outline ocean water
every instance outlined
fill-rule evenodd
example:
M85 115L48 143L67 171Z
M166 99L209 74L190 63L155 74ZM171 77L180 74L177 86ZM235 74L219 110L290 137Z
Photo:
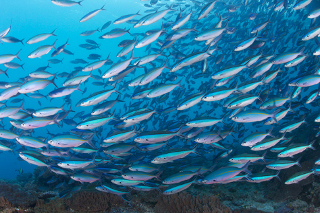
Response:
M271 1L267 0L253 1L222 1L214 3L210 1L189 1L87 0L69 7L58 6L49 0L15 0L1 2L0 47L0 70L6 70L4 55L18 53L21 61L16 58L10 62L23 64L23 68L9 68L6 75L0 73L0 86L14 82L21 88L33 79L28 75L41 67L46 67L50 59L60 59L63 63L51 64L45 71L58 76L53 80L60 89L63 83L74 76L58 77L65 71L68 75L77 69L76 76L91 74L80 70L96 61L110 59L102 66L91 71L94 76L79 84L80 91L75 91L67 97L51 98L47 95L57 88L51 84L35 92L19 93L14 97L4 99L0 102L7 104L0 108L3 130L8 130L17 135L12 140L2 136L0 143L13 151L0 151L0 179L13 181L22 174L33 173L39 165L27 159L21 159L22 153L34 157L43 163L41 171L48 171L45 181L53 177L58 179L55 185L65 182L69 184L56 190L53 185L48 184L49 188L58 192L67 191L70 197L72 187L81 185L83 190L93 188L122 196L110 189L116 189L130 195L129 187L113 183L112 179L136 180L169 196L184 190L196 194L201 190L210 193L210 187L227 182L252 184L266 182L272 187L290 187L312 177L317 184L319 144L318 133L320 129L316 119L319 115L319 57L316 52L320 47L319 38L320 34L319 19L308 18L309 14L319 14L320 1ZM23 102L23 111L31 114L22 123L30 121L36 117L32 112L48 107L61 107L65 110L72 110L65 119L72 119L73 125L67 124L65 120L59 121L59 125L53 124L31 130L12 127L11 118L1 115L9 107L19 107ZM98 92L113 89L118 90L102 101L122 100L103 114L92 116L93 106L76 106L81 99L88 98ZM134 59L121 69L113 77L146 55L161 54L149 63L136 66L134 71L114 82L107 78L97 79L112 67L130 58L132 52ZM51 145L47 142L60 135L70 135L93 141L88 144L84 142L80 147L90 148L92 143L96 152L87 154L75 152L72 145ZM39 58L28 58L32 51L43 45L51 45L56 41L56 48L68 42L66 48L74 55L61 54L51 58L54 49ZM116 57L122 48L117 45L127 39L135 39L138 46L144 38L158 33L155 39L141 48L137 46L123 57ZM232 98L257 97L252 103L242 107L238 114L231 116L236 110L226 108L225 103ZM162 67L165 62L166 66L160 74L144 86L128 86L134 79ZM18 143L16 139L23 135L44 139L45 146L40 149ZM103 143L104 139L117 132L135 130L130 137L113 144ZM86 129L88 134L80 133L80 123L105 117L111 117L107 123ZM158 89L163 95L153 98L131 99L138 89L148 89L150 95ZM135 117L141 115L137 110L155 112L148 118L130 122L121 118L130 111ZM217 101L205 101L205 97L213 97L212 93L220 88L235 90ZM130 29L130 33L115 38L103 39L98 37L117 28L121 31ZM261 132L266 138L257 139L253 147L243 146L242 142L256 132ZM54 31L55 35L33 44L25 43L33 36ZM182 33L182 29L191 29L189 33L164 48L164 44L172 35ZM88 165L73 169L68 165L64 167L60 164L68 160L87 161ZM272 169L266 167L278 160L288 160L288 169ZM163 182L187 167L190 176L176 177L173 185ZM98 42L99 48L91 50L79 47L88 39ZM178 108L196 93L198 99L193 106L183 110ZM297 151L285 158L278 155L281 151L290 149L294 144L298 144ZM253 76L261 65L271 62L271 68L257 77ZM146 144L154 144L167 142L163 147L150 151L142 150ZM154 169L149 174L144 167L137 169L144 174L130 173L131 167L145 165ZM103 7L101 11L89 20L80 23L85 14ZM131 22L113 24L114 20L132 13ZM23 39L23 43L10 43L3 41L8 36ZM221 87L220 71L232 79ZM269 71L277 71L282 70L271 82L264 82L270 75ZM255 87L244 91L242 86L251 81L259 82ZM62 152L55 156L44 156L40 152L50 150ZM57 166L70 174L62 176L51 171ZM266 144L267 148L255 146L274 138L280 139L272 144ZM151 24L134 28L135 23L143 18ZM227 67L241 65L241 71L231 74ZM290 108L294 110L278 120L279 113ZM100 29L89 36L80 36L84 31ZM249 66L245 67L245 58L255 56L257 61L249 61ZM30 96L39 92L47 98L35 99ZM265 120L276 118L276 124L266 125ZM89 54L100 54L100 59L88 59ZM233 165L229 164L240 155L242 160ZM272 99L268 109L258 109ZM101 27L110 20L110 26L100 32ZM7 35L1 37L1 32L11 26ZM203 143L206 132L212 141ZM87 63L72 63L76 59L84 59ZM245 47L240 51L235 48L241 43ZM306 41L302 38L309 34L313 38ZM103 172L102 169L113 169L117 172ZM66 138L64 143L71 144L73 139ZM294 97L300 85L302 89L300 94ZM137 139L145 136L149 139L141 142ZM174 89L160 86L173 84ZM117 125L122 122L128 125L122 128ZM291 67L287 64L302 59ZM185 23L177 27L177 23L184 19ZM132 196L126 196L123 200L130 201ZM202 187L198 192L191 186ZM157 18L160 12L164 10L162 18ZM217 44L205 43L211 39ZM258 190L250 186L251 193ZM219 15L223 18L218 27ZM83 116L74 118L81 111ZM219 190L224 191L223 185L219 185ZM297 122L297 128L289 126ZM181 150L190 152L181 155ZM94 85L101 81L105 85ZM243 176L235 181L231 178ZM266 134L271 128L271 136ZM300 83L302 78L307 85ZM258 29L256 34L252 29ZM0 93L6 90L1 88ZM33 176L34 180L40 177Z

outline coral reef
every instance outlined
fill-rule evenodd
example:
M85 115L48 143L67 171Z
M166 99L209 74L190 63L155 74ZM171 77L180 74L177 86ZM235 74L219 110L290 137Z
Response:
M83 191L75 193L71 198L65 200L65 203L68 207L69 208L78 212L102 212L110 210L113 207L122 205L124 201L119 196L107 193L96 192L84 191Z
M12 204L5 198L4 197L0 197L0 208L8 208L12 207Z
M185 192L180 193L169 196L161 196L156 205L154 209L155 213L232 213L231 209L222 204L217 196L210 195L194 196L190 194Z
M34 210L35 213L57 213L57 212L61 213L65 213L70 212L65 204L64 199L60 199L56 198L58 199L49 200L51 201L46 203L44 200L39 199L39 201L38 199L35 207Z
M17 184L10 184L3 181L1 182L0 183L0 197L4 197L5 198L13 205L19 207L34 207L36 203L38 196L37 197L37 192L32 190L25 190L21 189L21 186Z
M39 176L34 175L36 179L31 178L26 182L24 178L19 181L0 181L0 212L7 213L32 212L39 213L65 213L69 212L82 213L101 212L118 213L122 212L131 213L180 213L207 213L211 212L228 213L264 213L268 212L285 213L320 212L320 177L316 176L312 176L298 184L287 186L276 179L266 182L255 184L244 182L229 183L224 185L220 184L215 184L210 186L196 185L191 187L186 191L169 196L164 196L156 190L148 192L131 191L131 202L129 206L121 197L111 194L96 191L93 186L84 184L81 191L71 194L69 192L65 198L59 198L59 192L65 191L67 192L73 187L72 183L66 186L68 188L56 188L57 183L51 184L46 184L47 181L52 178L52 174L48 173L43 173ZM298 171L302 168L293 167L284 172L280 173L281 180ZM307 160L302 162L303 169L310 169L310 164Z

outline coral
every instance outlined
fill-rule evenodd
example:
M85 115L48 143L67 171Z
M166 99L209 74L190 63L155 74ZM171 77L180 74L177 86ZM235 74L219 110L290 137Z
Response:
M102 212L110 210L113 207L121 205L124 202L121 197L118 196L113 194L97 192L85 191L81 191L76 193L70 198L65 200L66 205L71 209L76 211L79 212Z
M0 208L7 208L12 207L12 205L6 198L2 197L0 197Z
M54 200L49 200L51 201L47 203L46 204L44 200L37 200L36 207L35 205L34 212L37 213L58 213L56 212L62 213L71 212L67 210L67 206L65 204L63 199L52 199Z
M221 203L218 197L210 195L194 196L190 194L185 192L180 193L169 196L161 196L157 203L155 207L155 213L232 213L231 209L227 207Z
M37 194L35 191L29 190L22 190L18 184L10 184L3 182L1 182L0 185L0 197L4 197L5 198L11 203L16 206L27 207L31 207L35 206L37 198Z
M234 210L233 213L264 213L266 212L255 209L237 209L239 210Z

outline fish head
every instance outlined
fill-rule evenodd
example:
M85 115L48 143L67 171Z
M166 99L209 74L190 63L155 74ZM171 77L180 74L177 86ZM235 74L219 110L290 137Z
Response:
M292 179L294 180L289 180L285 182L286 185L290 184L294 184L298 182L299 181Z
M88 125L80 125L82 124L79 125L75 128L80 129L82 130L87 128L86 127L90 126Z
M245 141L241 143L241 146L249 146L249 143L246 141Z
M274 166L267 166L267 168L272 169L276 169L276 167Z
M91 114L92 115L98 115L99 114L99 110L93 110Z
M90 100L86 101L85 101L80 104L80 106L88 106L93 102Z
M165 195L169 195L173 193L173 191L164 191L163 194Z
M302 41L306 41L310 39L310 34L305 35L302 39Z
M201 99L204 101L208 101L209 99L209 97L207 96L205 96Z
M233 158L232 158L228 160L231 162L236 163L239 161Z
M206 179L202 179L204 180L201 180L202 185L203 184L207 184L208 181Z
M126 118L122 120L127 123L132 122L134 122L135 119L134 118L128 119L130 118Z
M48 143L49 144L53 146L56 144L52 141L54 140L49 140Z
M137 137L133 140L136 142L141 142L143 140L141 138Z
M162 161L167 159L165 157L163 158L155 157L157 158L154 158L151 162L151 163L156 164L161 164Z
M26 123L22 123L21 126L25 128L29 127L28 126Z

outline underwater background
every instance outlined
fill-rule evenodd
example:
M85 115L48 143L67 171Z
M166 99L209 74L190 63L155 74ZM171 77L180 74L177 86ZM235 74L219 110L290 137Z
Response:
M1 1L0 53L0 212L279 212L320 212L319 122L320 44L320 0L224 0L218 1L190 0L143 0L86 0L82 1L60 0Z

